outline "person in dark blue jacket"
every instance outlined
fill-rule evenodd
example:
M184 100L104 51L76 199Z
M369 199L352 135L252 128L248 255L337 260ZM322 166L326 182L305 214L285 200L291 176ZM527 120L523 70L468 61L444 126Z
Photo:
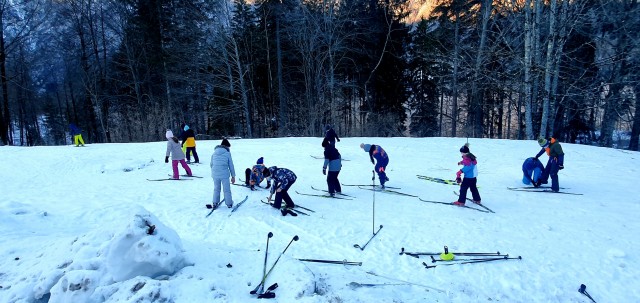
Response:
M538 159L534 157L530 157L525 160L522 165L523 177L522 182L527 185L534 184L538 181L544 169L542 162Z
M322 145L324 148L324 157L323 174L327 176L327 181L329 195L333 197L337 193L341 193L341 186L338 177L342 166L341 161L341 156L338 150L325 138L322 143ZM329 171L327 175L327 167Z
M84 142L82 136L80 128L75 125L76 124L71 123L69 126L70 130L70 133L74 140L74 143L76 147L81 146L79 145L84 146Z
M387 166L389 162L389 157L385 150L381 147L377 145L360 143L360 146L364 151L369 153L370 159L373 165L375 163L375 170L378 175L380 182L381 188L385 189L385 182L390 180L387 176L385 171ZM377 160L374 162L374 158Z
M275 208L280 209L284 217L287 213L291 214L290 209L295 207L295 205L288 193L288 191L295 182L297 177L293 171L285 168L280 168L273 166L268 168L264 175L268 178L267 181L273 180L271 190L271 195L275 194L275 199L272 205ZM282 206L283 199L286 205Z
M332 129L331 125L327 124L325 127L325 136L324 140L327 140L329 144L336 146L335 145L337 139L337 142L340 142L340 139L339 139L337 134L333 128Z

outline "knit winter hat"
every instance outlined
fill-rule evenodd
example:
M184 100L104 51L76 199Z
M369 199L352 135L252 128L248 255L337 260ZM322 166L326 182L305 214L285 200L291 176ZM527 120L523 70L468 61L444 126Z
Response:
M460 149L460 152L463 153L469 153L470 151L469 147L469 143L465 143Z
M183 131L187 131L189 128L188 124L187 126L186 124L183 129L185 130Z
M226 138L222 140L221 145L223 146L230 147L231 145L227 139Z
M261 157L257 160L256 164L263 164L263 159L264 161L263 157Z
M325 132L330 130L331 129L331 125L330 124L326 124L325 127Z
M166 132L165 136L167 139L171 139L173 136L174 138L174 136L171 130L168 129Z
M542 147L545 147L548 143L547 139L543 138L539 138L538 140L538 144Z
M366 152L369 152L371 148L371 146L372 145L368 144L361 143L360 147Z

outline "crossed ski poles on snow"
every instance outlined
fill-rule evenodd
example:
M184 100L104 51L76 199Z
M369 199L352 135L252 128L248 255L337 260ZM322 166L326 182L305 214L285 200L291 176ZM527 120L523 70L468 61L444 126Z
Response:
M444 253L418 252L406 252L403 246L401 249L400 255L406 255L418 258L422 255L426 255L430 256L432 263L441 262L456 262L454 263L446 263L441 265L447 266L461 264L467 264L487 262L503 260L507 260L514 259L520 260L523 258L521 256L515 257L511 257L507 254L501 254L499 251L495 253L479 253L475 252L457 253L450 253L447 246L444 246ZM469 259L453 260L456 255L460 256L481 257L491 257L489 258L473 258ZM438 265L429 265L425 262L421 262L427 269L436 267ZM438 260L433 257L438 254L442 259Z
M273 233L269 231L268 235L263 268L263 273L261 282L251 292L250 290L250 294L257 294L259 298L275 298L275 293L272 292L278 287L278 284L276 283L268 287L266 291L264 289L264 284L268 276L272 271L278 262L281 257L287 250L292 243L299 240L299 236L295 235L278 257L267 272L266 270L268 255L269 239L273 237Z

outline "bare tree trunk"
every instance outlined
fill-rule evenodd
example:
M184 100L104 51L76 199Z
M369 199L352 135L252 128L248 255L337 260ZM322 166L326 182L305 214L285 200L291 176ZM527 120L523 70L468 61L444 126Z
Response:
M482 105L483 101L483 90L479 89L480 76L483 72L481 71L484 61L488 27L488 23L491 17L492 7L493 0L484 0L481 2L482 22L479 46L477 50L474 71L472 87L472 92L470 98L471 104L470 108L471 112L467 114L472 117L471 121L472 129L472 137L483 137L483 109Z
M532 94L531 96L532 88L531 80L532 74L532 65L533 45L532 41L533 37L532 28L532 7L531 9L532 0L525 0L525 29L524 27L525 34L524 65L524 84L523 89L525 108L525 116L526 138L529 139L533 139L534 137L532 125Z
M550 6L551 10L549 14L549 33L550 35L547 44L544 81L544 91L541 120L540 129L540 134L543 136L547 134L547 130L549 114L549 107L552 90L552 76L555 69L553 64L555 61L555 55L560 55L555 51L556 33L555 25L557 10L557 0L551 0Z
M2 88L2 113L0 113L0 137L4 145L12 145L11 128L11 119L9 107L8 80L6 68L7 63L6 48L4 36L5 36L4 29L4 15L5 11L3 2L3 6L0 10L0 81Z
M458 78L459 60L459 52L460 54L459 45L459 32L460 12L456 11L456 16L454 32L454 45L453 64L452 95L452 110L451 117L452 123L451 128L452 134L451 132L452 137L457 137L457 129L458 107L458 86L457 82Z

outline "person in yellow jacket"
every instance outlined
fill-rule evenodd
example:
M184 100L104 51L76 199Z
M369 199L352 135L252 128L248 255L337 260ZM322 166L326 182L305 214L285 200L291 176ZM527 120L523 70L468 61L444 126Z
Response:
M84 146L84 144L85 144L81 134L81 130L74 124L72 123L69 125L71 137L72 135L74 139L74 143L76 147L81 146L79 145Z
M190 129L188 125L184 125L183 130L184 130L181 137L182 141L182 145L183 149L186 147L185 155L186 154L187 163L191 163L191 154L193 154L194 159L195 163L199 163L199 158L196 149L195 132L191 129Z

